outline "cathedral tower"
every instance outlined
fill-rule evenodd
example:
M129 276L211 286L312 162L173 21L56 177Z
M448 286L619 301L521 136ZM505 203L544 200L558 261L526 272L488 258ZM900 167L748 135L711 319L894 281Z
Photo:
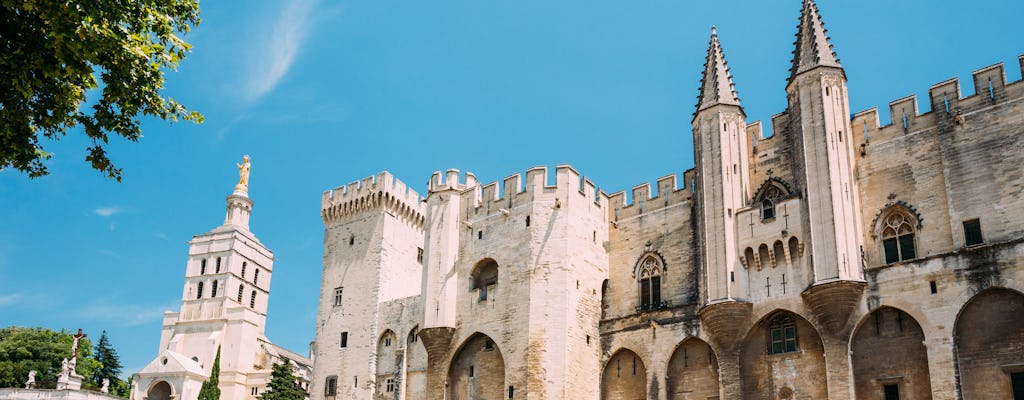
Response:
M708 302L717 302L735 298L735 271L739 262L739 254L737 250L735 213L746 204L749 191L746 127L744 111L740 105L716 30L712 28L711 36L693 125L697 186L696 194L700 212L699 219L699 233L702 252L703 267L707 274Z

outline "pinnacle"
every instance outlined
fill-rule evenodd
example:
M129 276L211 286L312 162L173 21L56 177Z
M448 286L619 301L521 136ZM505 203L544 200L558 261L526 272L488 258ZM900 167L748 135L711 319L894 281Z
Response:
M740 102L721 46L717 34L717 29L713 26L711 30L711 36L698 99L697 111L705 109L714 105L723 104L740 106Z
M842 68L834 51L814 0L804 0L797 32L794 53L789 81L791 81L799 74L820 66L825 66Z

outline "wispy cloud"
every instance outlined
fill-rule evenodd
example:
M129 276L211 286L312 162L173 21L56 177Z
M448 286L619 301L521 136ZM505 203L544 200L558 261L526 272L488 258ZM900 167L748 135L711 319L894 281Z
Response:
M14 293L12 294L0 295L0 307L15 305L20 303L24 296L24 293Z
M117 214L124 212L122 208L115 206L111 206L109 207L102 207L94 209L93 212L96 215L103 217L110 217Z
M288 72L296 57L312 26L312 12L318 0L292 0L285 5L271 31L270 36L264 43L265 47L256 52L258 58L252 63L253 67L247 83L245 96L247 101L256 101L272 90Z
M164 311L174 308L172 304L155 306L151 305L129 304L113 301L105 299L98 299L86 305L75 311L75 315L81 317L96 321L109 321L127 327L140 325L160 320L163 316Z

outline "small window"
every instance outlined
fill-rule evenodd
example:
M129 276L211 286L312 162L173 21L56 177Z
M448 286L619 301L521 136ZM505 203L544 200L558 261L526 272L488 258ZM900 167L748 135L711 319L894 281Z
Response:
M215 269L215 273L220 273L221 263L221 257L218 257L216 260Z
M770 181L766 183L766 187L757 197L758 201L754 204L760 204L761 217L762 221L770 220L776 217L776 204L780 199L784 198L786 194L780 186L774 182Z
M354 235L353 235L351 236L350 236L349 240L349 244L350 246L354 245Z
M984 243L980 226L980 219L971 219L973 220L964 221L963 224L966 246L976 246Z
M775 218L775 213L774 202L769 199L765 199L761 201L761 214L762 220L769 220Z
M217 297L218 287L218 281L213 281L211 289L211 298L213 298Z
M257 268L254 272L253 283L254 285L258 285L258 279L260 270L258 269Z
M256 396L258 393L258 388L256 387L252 387L251 390L251 395Z
M478 232L478 239L482 239L483 235L483 231L481 230L479 231Z
M937 285L936 281L932 280L934 281L930 281L930 288L931 294L936 294L937 292Z
M494 342L491 340L487 340L484 345L483 350L486 351L490 351L494 350Z
M385 391L389 393L390 393L394 392L395 388L394 378L387 378L385 382Z
M333 305L336 307L341 305L342 303L343 287L339 287L334 289L334 301Z
M337 376L330 376L326 378L325 389L325 396L337 396Z
M206 259L202 259L201 262L200 275L202 275L206 273L206 267L207 261Z
M246 272L247 262L243 262L242 264L241 273L242 279L245 279Z
M471 275L472 281L472 285L471 290L479 290L478 301L484 301L488 299L488 295L489 287L497 284L498 278L498 264L492 259L485 259L479 263L474 269Z
M888 384L883 386L884 398L886 400L900 400L899 388L899 384Z
M1010 374L1011 388L1013 395L1013 400L1024 400L1024 372L1015 372Z
M250 308L255 308L256 295L256 291L255 290L251 292L250 304Z
M798 351L797 342L797 336L795 320L790 315L781 315L773 319L769 324L769 335L768 354L780 354Z
M514 388L513 386L509 386L508 389L508 399L513 399L514 397Z
M244 289L244 285L242 285L240 284L238 288L237 297L237 302L240 303L241 303L243 295Z
M197 287L197 299L201 299L203 296L204 282L198 282Z
M423 263L424 257L424 252L423 248L417 248L417 262L421 264Z
M384 339L384 346L386 347L390 347L392 343L392 340L390 335L387 335Z
M340 348L346 348L347 346L348 336L348 332L342 332L340 335Z
M530 221L530 216L526 216L525 219L525 223L526 227L529 227L530 225L531 219Z
M468 375L470 377L474 377L475 375L475 367L471 365L469 368Z
M418 330L417 328L413 328L410 333L409 335L408 342L413 343L417 342L418 338Z

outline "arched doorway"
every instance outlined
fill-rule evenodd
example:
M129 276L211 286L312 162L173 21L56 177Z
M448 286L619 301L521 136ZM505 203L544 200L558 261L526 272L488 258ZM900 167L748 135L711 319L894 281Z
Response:
M958 316L954 330L958 369L960 376L962 394L964 399L982 398L999 398L1003 399L1020 398L1024 393L1014 393L1014 387L1019 387L1018 391L1024 392L1024 369L1019 367L1024 361L1024 320L1024 296L1018 292L1005 289L989 289L978 294L965 305Z
M172 389L170 385L165 381L160 381L153 385L152 385L147 393L147 400L170 400L172 395Z
M601 400L647 400L646 381L646 370L643 362L634 352L628 349L621 349L612 356L606 364L602 374L601 385Z
M930 379L927 352L923 330L915 319L901 310L889 307L884 307L866 315L852 336L850 348L856 396L856 399L870 400L895 397L907 399L931 399Z
M447 399L454 400L499 400L504 398L505 386L505 374L503 357L496 343L487 335L476 333L467 339L451 361L447 379L448 389Z
M699 339L691 337L683 341L676 349L670 359L666 373L666 383L669 400L704 400L717 397L719 393L719 386L718 363L717 358L710 346L705 342Z
M403 360L398 349L400 345L397 341L397 336L392 330L388 329L382 334L378 340L376 352L376 398L380 399L395 398L397 393L395 392L400 392L400 383L399 374Z
M750 400L773 400L788 397L794 399L828 399L826 371L822 341L816 329L807 321L798 315L789 311L781 310L770 314L754 325L745 339L741 353L741 374L744 390L744 398Z

